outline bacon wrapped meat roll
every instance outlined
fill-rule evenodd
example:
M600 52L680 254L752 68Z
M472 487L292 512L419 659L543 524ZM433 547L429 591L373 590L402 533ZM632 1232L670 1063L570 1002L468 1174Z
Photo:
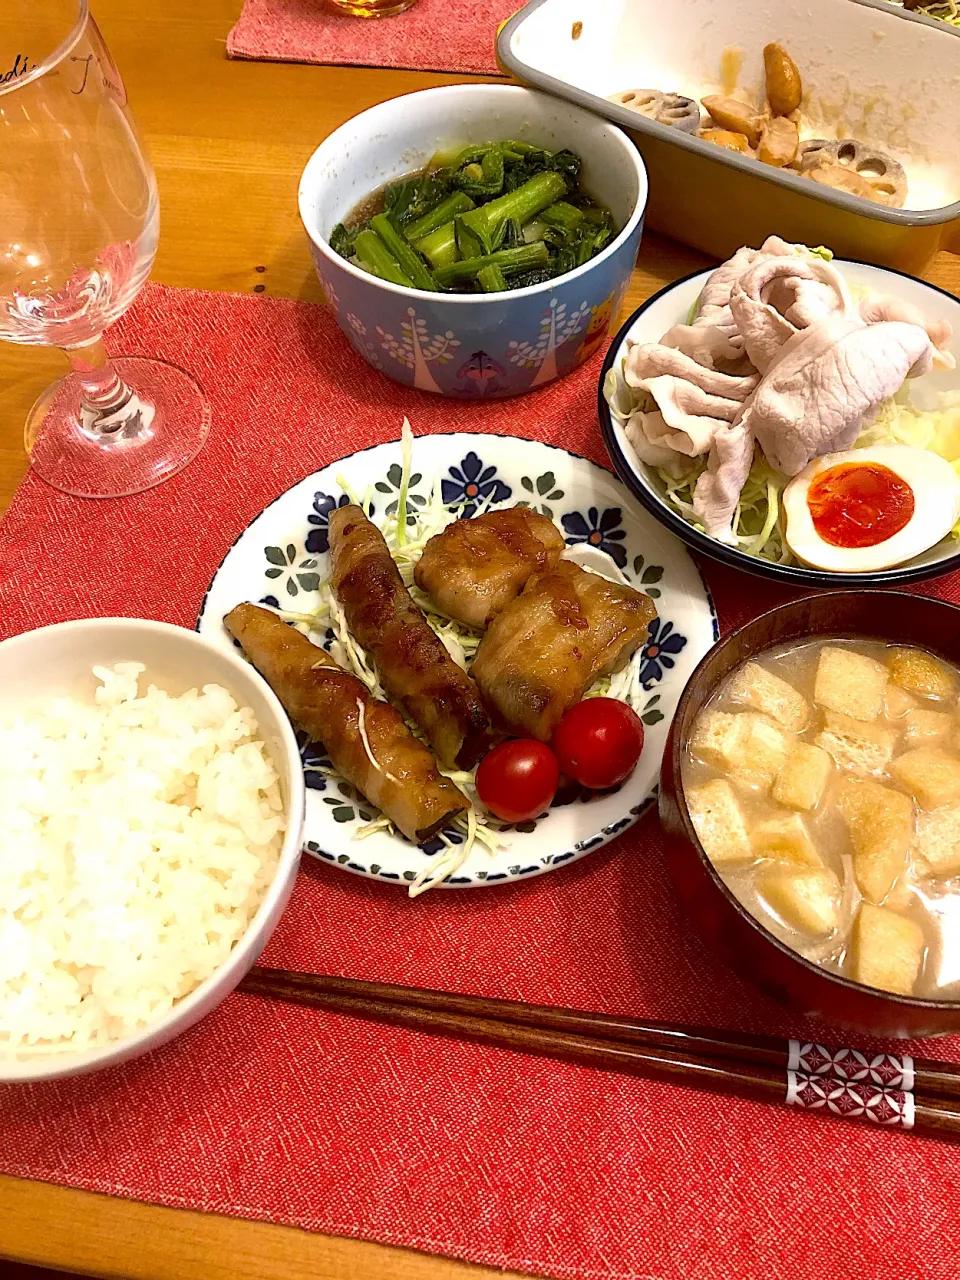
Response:
M553 570L532 578L523 592L492 621L481 642L470 670L497 725L514 734L549 741L562 714L577 702L596 679L621 669L645 638L649 622L657 615L651 599L624 584L615 583L562 559Z
M268 610L252 604L239 604L224 619L228 632L238 640L247 656L272 687L290 717L313 740L323 744L335 769L386 815L403 834L416 843L424 843L470 807L467 797L447 778L440 773L429 749L412 734L396 708L371 696L360 680L344 670L325 652Z
M329 530L333 586L353 636L372 658L384 688L422 730L444 767L473 768L488 745L489 720L473 683L451 657L408 592L382 535L357 505L347 505L330 513Z
M487 513L473 518L457 520L427 542L414 574L416 584L432 598L443 612L467 625L482 629L520 594L532 574L553 568L565 547L564 538L550 519L528 508L515 507Z

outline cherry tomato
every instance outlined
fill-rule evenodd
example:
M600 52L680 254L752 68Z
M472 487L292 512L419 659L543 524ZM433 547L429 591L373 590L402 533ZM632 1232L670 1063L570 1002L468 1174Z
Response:
M479 798L494 815L507 822L514 823L532 819L548 808L556 792L559 779L559 765L551 748L541 741L522 739L505 742L493 748L482 760L476 774L476 787Z
M565 713L554 732L553 746L563 773L587 788L599 790L610 788L623 781L633 770L643 749L644 729L639 717L625 702L603 697L584 700Z

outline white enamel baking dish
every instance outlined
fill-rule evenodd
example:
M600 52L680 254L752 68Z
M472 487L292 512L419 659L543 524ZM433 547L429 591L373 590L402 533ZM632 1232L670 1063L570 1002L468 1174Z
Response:
M770 233L810 244L827 244L840 255L917 272L942 248L960 249L960 30L876 0L803 0L789 5L767 0L532 0L500 29L496 53L503 69L518 79L601 114L629 131L642 152L651 179L647 225L721 258L743 244L758 244ZM697 98L721 91L721 60L725 50L738 46L743 52L737 90L762 102L762 48L771 41L782 42L798 66L804 83L803 136L852 137L892 155L904 165L909 181L906 208L889 208L842 193L652 121L605 99L626 89L653 88Z

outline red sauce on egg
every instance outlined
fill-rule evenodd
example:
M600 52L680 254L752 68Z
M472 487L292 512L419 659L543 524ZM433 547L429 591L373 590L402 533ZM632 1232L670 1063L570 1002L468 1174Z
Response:
M831 545L846 548L858 548L874 546L891 538L908 524L915 511L914 493L906 481L891 469L880 464L851 462L837 465L817 475L809 485L807 503L815 529L823 540Z

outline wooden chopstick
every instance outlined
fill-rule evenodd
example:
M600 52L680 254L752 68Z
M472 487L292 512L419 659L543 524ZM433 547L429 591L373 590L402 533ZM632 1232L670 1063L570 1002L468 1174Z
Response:
M610 1014L511 1001L346 978L276 969L254 968L245 982L258 982L264 979L351 997L369 997L385 1001L580 1034L657 1049L684 1050L689 1056L727 1059L774 1067L781 1071L789 1070L794 1057L804 1057L812 1063L812 1053L801 1054L808 1044L828 1057L825 1072L843 1079L850 1075L849 1067L841 1078L835 1064L856 1052L769 1037L668 1022L641 1022ZM926 1099L937 1097L956 1102L960 1111L960 1066L938 1060L913 1057L913 1091ZM868 1063L881 1056L900 1059L901 1055L860 1054Z
M851 1059L852 1051L830 1051L814 1045L800 1045L761 1036L737 1036L717 1030L666 1023L639 1023L609 1015L320 975L256 967L245 977L239 989L248 993L471 1040L722 1093L822 1111L846 1119L866 1119L960 1142L960 1069L944 1062L893 1055L863 1055ZM912 1084L911 1088L888 1088L883 1082L887 1073L894 1084ZM906 1068L911 1074L896 1076L893 1063ZM876 1063L880 1073L871 1077L869 1063ZM802 1069L815 1063L814 1072Z

